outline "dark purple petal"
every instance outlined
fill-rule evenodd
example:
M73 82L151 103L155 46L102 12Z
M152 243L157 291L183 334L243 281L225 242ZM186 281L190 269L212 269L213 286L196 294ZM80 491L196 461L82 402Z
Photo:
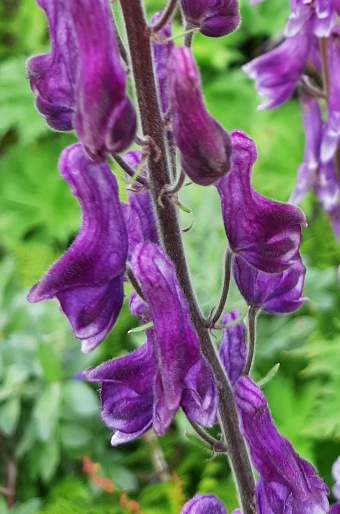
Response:
M219 37L227 35L236 30L240 22L240 18L238 4L237 0L181 0L182 9L189 26L198 27L202 34L209 37Z
M171 26L169 22L157 33L157 37L152 39L152 49L155 73L156 79L157 91L162 113L166 113L169 108L169 83L168 66L172 50L174 47L173 41L164 42L164 39L171 38ZM152 19L152 23L154 24L162 17L162 12L157 12Z
M56 130L65 131L73 129L73 117L75 100L74 95L74 89L78 65L78 53L76 39L70 19L68 0L37 0L38 5L44 10L48 21L51 44L51 50L49 54L32 57L27 63L27 70L31 88L36 97L36 106L40 113L46 120L49 126Z
M269 274L261 272L252 267L243 258L235 257L233 264L233 272L234 278L240 292L249 306L271 313L289 313L294 312L304 303L309 299L301 298L306 270L300 259L287 270L278 274Z
M244 65L242 69L246 72L248 76L256 81L256 89L259 95L267 99L257 109L269 109L278 107L286 101L291 96L302 73L306 64L312 43L312 36L310 33L301 31L296 36L288 38L275 49L259 57Z
M104 423L110 428L129 435L142 431L146 431L151 425L154 394L153 393L153 382L156 369L152 343L148 340L143 346L131 353L120 358L109 361L95 368L85 371L85 377L89 382L102 382L101 395L101 413Z
M331 506L329 512L329 514L340 514L340 502L337 502L337 503Z
M253 141L242 132L234 131L231 135L233 147L231 172L215 184L221 198L223 219L226 232L232 251L241 256L257 269L269 273L278 273L287 269L300 258L298 253L301 240L301 226L306 226L306 222L302 212L294 206L273 201L263 197L252 189L250 179L253 164L256 159L256 149Z
M136 117L134 109L126 94L126 75L120 62L118 49L112 25L108 0L70 0L70 9L73 23L79 46L79 72L76 86L77 100L75 123L76 131L86 150L93 160L100 162L105 159L107 155L124 151L132 142L136 128Z
M180 514L227 514L227 510L223 504L216 496L212 495L202 495L198 494L186 503L181 510Z
M73 194L79 201L82 211L82 226L76 239L61 259L54 264L39 283L34 286L28 296L29 301L34 302L58 297L63 310L68 317L76 337L83 340L83 351L87 352L102 341L116 320L123 302L123 277L127 255L127 233L119 200L117 183L107 164L96 165L85 156L81 145L79 143L69 147L62 153L59 164L60 173L69 185Z
M285 512L292 514L309 514L314 511L323 514L328 513L329 505L327 499L328 490L322 480L318 477L315 469L306 461L300 458L295 452L290 442L278 433L272 420L264 395L253 381L247 377L242 377L237 382L234 389L236 403L240 417L241 430L248 443L252 463L261 476L257 486L256 497L259 514L281 514Z
M177 48L173 50L169 71L170 81L170 91L173 133L176 144L180 151L181 164L185 172L193 182L206 186L211 184L229 172L230 166L231 142L229 136L225 131L208 113L205 108L200 87L200 78L192 54L188 48Z
M229 380L233 386L236 382L240 376L244 368L246 361L247 351L245 337L245 325L242 321L232 326L228 327L224 330L219 351L222 364L227 373ZM224 316L222 320L223 325L229 324L235 321L240 315L240 311L232 311Z

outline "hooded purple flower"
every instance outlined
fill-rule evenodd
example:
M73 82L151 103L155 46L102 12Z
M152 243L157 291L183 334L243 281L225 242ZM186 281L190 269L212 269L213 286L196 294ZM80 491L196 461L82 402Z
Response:
M322 130L322 122L319 104L314 98L300 91L299 94L302 111L302 117L306 142L304 152L304 158L303 163L299 166L296 185L288 202L296 205L301 202L306 194L315 184L317 180L317 173L320 162L320 149Z
M259 110L275 108L279 106L289 99L293 92L299 79L302 74L308 59L313 42L313 36L307 31L301 31L296 36L288 38L275 49L261 56L256 58L245 65L242 68L248 76L256 81L256 89L259 95L267 99L258 108Z
M327 162L333 158L340 142L340 83L339 79L340 61L340 27L336 27L329 38L327 43L327 58L329 70L329 79L330 85L328 105L328 119L324 127L321 145L321 158L322 162Z
M327 497L328 489L319 477L312 465L298 456L289 441L278 433L272 420L264 395L253 381L247 377L242 377L237 382L234 389L237 408L240 416L241 430L248 443L252 463L260 475L256 488L256 501L258 514L309 514L313 513L324 514L328 513L329 507Z
M188 23L189 27L198 27L200 32L204 35L210 37L219 37L227 35L236 30L240 22L239 8L237 0L181 0L181 4L183 12Z
M202 495L198 494L186 503L181 510L180 514L227 514L227 510L223 504L216 496L212 495Z
M277 274L270 274L261 272L252 267L243 258L235 257L233 264L233 272L234 278L240 292L249 306L271 313L289 313L294 312L304 303L309 299L301 298L306 270L300 259L287 270Z
M203 426L212 426L216 421L217 396L214 382L210 369L200 354L197 337L191 324L187 305L178 284L173 265L158 246L152 243L143 243L136 246L131 261L133 272L140 284L147 302L147 306L134 295L131 304L132 310L141 317L143 322L151 318L155 327L147 330L147 342L138 350L124 357L110 361L86 373L87 381L102 382L102 414L104 422L111 428L117 431L112 440L114 445L134 439L146 431L152 426L158 435L163 435L167 430L178 408L181 406L187 416Z
M290 2L291 12L285 30L285 34L288 38L294 36L302 30L306 30L313 34L319 38L324 37L328 37L335 23L334 8L333 4L331 0L291 0Z
M51 43L51 50L49 54L32 57L27 61L27 70L32 90L36 97L36 106L41 115L46 119L47 124L56 130L65 131L73 129L74 97L74 89L78 65L78 51L72 24L70 19L69 4L68 0L37 0L38 5L44 10L48 21Z
M174 45L173 41L164 42L163 40L171 37L171 26L169 22L157 33L157 37L152 38L152 49L155 72L159 102L160 104L162 113L165 114L169 108L169 88L168 65ZM152 23L154 24L162 17L162 12L157 12L152 19Z
M117 319L123 302L123 278L128 247L126 229L119 200L117 183L107 164L96 165L85 156L81 145L79 143L66 148L62 153L59 164L60 173L69 185L73 194L79 201L82 211L82 227L74 242L64 255L51 267L41 281L32 288L28 297L29 302L37 302L55 297L59 300L62 310L68 318L76 337L82 340L82 352L88 353L103 340Z
M110 154L118 153L125 150L132 142L136 128L136 117L134 109L126 94L126 78L125 73L120 62L118 49L112 25L108 0L70 0L70 10L79 47L79 72L76 86L77 96L77 102L75 118L75 126L77 133L87 152L94 161L101 162Z
M221 361L225 370L226 370L230 383L234 385L240 376L245 366L247 354L247 350L245 338L245 323L242 321L234 325L226 328L223 333L219 352ZM223 325L229 324L235 321L240 316L240 312L236 311L232 311L224 316L222 320Z
M230 168L231 143L229 135L223 129L207 112L204 106L200 85L200 78L192 54L188 48L175 48L172 53L169 70L170 82L170 91L173 133L176 144L180 151L181 164L184 170L192 181L198 184L206 186L213 183L227 173Z
M252 189L250 179L252 167L257 157L254 142L243 133L235 130L231 135L233 148L231 172L215 184L221 199L224 224L231 250L243 258L256 269L268 273L278 273L283 272L299 259L299 249L301 238L301 226L307 226L302 212L298 208L264 198Z

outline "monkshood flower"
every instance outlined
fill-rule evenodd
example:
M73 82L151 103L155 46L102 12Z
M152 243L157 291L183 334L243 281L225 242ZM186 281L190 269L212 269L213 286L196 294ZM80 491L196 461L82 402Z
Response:
M275 49L263 55L256 58L245 65L242 68L248 76L256 81L255 86L259 96L266 98L264 102L258 106L258 110L275 108L284 103L292 94L307 62L313 42L313 37L308 31L304 30L293 37L288 38Z
M152 49L154 66L156 78L156 82L159 101L162 113L166 113L169 108L169 90L168 65L174 45L173 41L167 41L165 44L164 39L171 38L171 26L168 22L157 34L157 39L155 36L152 40ZM162 16L162 12L158 12L153 16L152 21L153 24L157 22Z
M193 182L205 186L210 185L228 172L230 168L231 140L228 134L208 113L205 108L201 91L199 74L193 56L188 48L175 48L172 53L169 70L170 84L170 93L173 133L176 144L180 151L181 164L185 172Z
M116 445L135 439L152 427L159 436L163 435L167 430L177 410L180 406L189 418L204 426L211 426L216 422L217 396L214 381L208 366L200 354L197 337L191 324L187 305L178 284L173 266L160 247L152 243L142 243L135 248L131 262L133 271L141 286L147 305L134 295L130 304L131 311L139 316L143 323L152 319L154 327L146 331L147 341L142 347L128 355L105 363L100 366L85 373L86 380L102 383L101 399L102 405L102 417L106 425L116 431L112 439L112 444Z
M328 37L334 25L335 21L334 8L332 0L291 0L290 3L291 11L285 30L285 34L287 37L291 37L306 29L319 38L324 37Z
M180 514L227 514L226 508L222 502L214 495L202 495L198 494L186 503L181 510Z
M318 179L315 185L315 192L316 196L329 216L332 227L337 238L340 240L340 186L338 177L335 168L335 164L334 160L331 160L319 167Z
M229 173L215 184L221 198L222 212L225 229L231 250L243 258L256 269L268 273L280 273L287 269L299 259L299 248L301 240L301 227L307 225L303 213L296 207L267 199L255 192L251 185L251 170L257 156L254 142L245 134L239 131L233 131L231 135L232 146L231 169Z
M78 143L65 149L60 157L59 169L62 176L79 202L82 210L82 225L80 231L72 245L61 258L47 272L40 282L33 287L28 296L29 302L37 302L55 297L59 300L62 310L68 318L74 333L82 342L82 352L88 353L103 340L117 319L123 303L123 278L128 248L127 234L121 206L118 197L118 188L116 180L107 164L94 164L84 153L82 145Z
M227 35L236 30L240 22L239 8L237 0L181 0L182 9L189 26L198 27L200 32L204 35L210 37L219 37Z
M295 205L301 202L306 194L315 184L317 180L317 173L320 163L320 149L322 133L322 121L319 103L315 99L299 90L300 101L302 109L302 115L305 138L304 161L299 167L297 175L297 182L290 198L289 202Z
M332 474L335 481L335 483L333 487L332 488L332 492L334 496L337 500L340 500L340 457L338 457L338 459L333 463L332 468Z
M121 64L117 45L110 17L109 0L70 0L70 10L79 48L79 71L76 85L77 99L75 118L75 129L88 154L97 162L103 161L110 154L118 153L125 150L132 142L136 128L136 114L132 104L126 95L126 75Z
M240 417L241 430L248 444L252 462L260 477L256 486L256 501L258 514L309 514L313 513L326 514L329 510L329 504L327 498L328 489L321 479L317 476L317 472L312 465L297 455L289 441L278 433L272 420L266 400L263 394L256 384L249 377L242 377L237 382L234 388L236 403Z
M73 129L73 117L75 100L74 91L78 66L78 51L72 24L70 19L69 4L68 0L37 0L38 5L44 10L48 21L51 44L51 50L49 54L32 57L27 61L27 70L31 88L36 97L36 107L49 126L56 130L65 131Z
M301 297L306 270L300 259L298 260L284 272L276 274L270 274L261 272L251 266L243 258L235 257L233 263L233 272L234 278L240 292L249 306L274 314L279 313L291 313L296 311L304 303L309 299Z
M219 351L221 361L231 384L234 385L240 376L245 366L247 354L247 350L245 338L245 323L242 321L232 326L228 327L224 330ZM240 311L233 311L223 316L222 323L224 326L235 321L240 315Z
M327 44L327 57L329 73L329 82L328 115L328 119L324 127L321 146L321 161L326 162L333 159L338 147L340 140L340 82L339 78L340 62L340 27L336 27L329 38Z

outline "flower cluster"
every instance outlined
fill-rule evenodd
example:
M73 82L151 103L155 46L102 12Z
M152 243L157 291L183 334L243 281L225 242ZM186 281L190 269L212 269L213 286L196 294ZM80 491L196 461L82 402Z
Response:
M152 184L152 153L146 144L140 152L133 150L122 156L136 136L136 113L126 89L128 59L122 64L108 0L37 0L48 20L51 42L50 54L32 57L27 63L28 75L38 111L55 131L75 130L80 142L65 149L60 157L59 172L80 204L82 219L81 230L66 252L31 290L27 299L32 302L57 298L85 354L92 351L108 334L118 318L124 299L124 281L130 281L135 290L130 297L130 311L145 328L145 343L131 353L108 361L83 373L87 381L101 384L101 413L104 423L113 431L112 446L135 440L151 428L160 436L167 431L179 407L194 425L210 427L219 422L218 407L222 396L215 368L206 360L198 324L208 337L206 320L194 315L180 267L185 264L172 261L165 249L168 242L158 217L159 199ZM236 130L229 135L207 111L203 100L199 73L189 46L177 47L167 39L171 35L170 18L162 23L158 34L152 33L164 14L156 13L144 34L154 35L149 48L156 87L152 102L167 126L162 137L168 145L165 155L156 155L166 166L177 151L182 169L192 181L201 186L215 185L220 202L234 279L251 312L288 313L297 310L306 300L302 295L305 272L300 256L301 230L307 223L298 207L269 200L258 194L251 186L252 167L257 157L254 142L245 134ZM247 348L244 322L237 323L238 313L233 311L222 316L224 328L218 359L212 345L218 367L236 401L242 434L247 442L253 464L260 475L256 488L256 503L259 514L300 514L328 512L327 489L310 464L299 458L288 441L277 433L263 395L255 383L247 376L253 349ZM330 71L339 65L338 33L333 21L337 5L322 15L314 4L296 1L287 28L288 39L271 56L248 65L249 74L258 78L260 90L270 97L269 108L278 105L288 98L301 74L308 58L317 64L319 56L313 41L321 34L333 37L329 50ZM322 128L321 120L309 133L298 197L313 184L324 204L330 205L334 178L329 162L338 141L339 90L331 89L329 120ZM198 29L204 36L217 37L229 34L240 24L237 0L182 1L181 8L188 27ZM224 505L213 495L197 495L183 507L182 514L227 514ZM128 175L136 175L125 205L120 202L116 180L106 160L112 154ZM307 97L305 117L321 117L317 106ZM174 192L162 207L173 209ZM155 143L146 132L143 138L155 149ZM325 183L314 184L315 170ZM290 64L286 56L296 51ZM167 190L163 178L158 185ZM325 164L323 173L319 167L319 161ZM175 168L168 175L175 180Z

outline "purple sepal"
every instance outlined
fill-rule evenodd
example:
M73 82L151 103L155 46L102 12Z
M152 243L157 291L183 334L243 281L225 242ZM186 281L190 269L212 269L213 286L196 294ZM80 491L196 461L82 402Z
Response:
M163 39L171 38L171 26L169 22L157 33L157 38L152 38L152 49L154 66L156 78L157 91L162 113L165 114L169 108L169 85L168 64L170 60L172 51L174 47L174 43L170 40L165 43ZM162 17L162 12L157 12L152 19L152 23L154 24Z
M268 273L279 273L286 270L299 259L299 248L301 240L301 227L307 225L303 214L297 207L273 201L263 197L253 190L250 180L252 168L257 156L254 142L242 132L234 131L231 135L233 148L231 160L232 162L231 171L216 184L221 200L224 224L231 250L242 257L258 270Z
M332 3L334 8L338 15L340 15L340 0L331 0L331 4Z
M70 0L70 10L79 47L79 71L76 85L77 97L77 105L75 117L75 125L76 131L87 152L94 161L99 162L103 161L108 155L124 151L132 142L136 128L136 115L133 107L126 95L126 75L120 62L118 49L112 25L108 0Z
M225 329L223 333L219 352L221 361L225 370L226 370L230 383L234 385L240 376L244 368L246 362L247 350L245 338L245 323L242 321L234 325ZM233 311L224 315L222 322L224 326L235 321L240 315L240 311Z
M298 80L303 72L309 55L312 42L312 34L302 31L295 36L288 38L275 49L251 61L242 67L246 74L256 82L255 87L260 97L267 98L264 102L258 106L258 110L276 108L289 99L295 88Z
M175 48L172 53L172 57L169 71L170 81L170 91L173 133L176 144L180 151L181 164L185 172L193 182L205 186L210 185L229 172L230 166L231 143L229 135L208 113L205 108L201 91L199 74L192 55L188 48Z
M60 158L59 169L62 176L69 185L72 193L79 201L82 211L82 226L78 235L69 249L48 271L41 281L32 288L28 296L30 303L57 297L60 302L61 308L68 318L76 337L82 340L82 352L88 353L103 340L117 319L123 300L123 278L127 253L127 233L119 200L117 183L107 164L95 164L85 156L81 144L77 143L65 149Z
M75 100L74 95L74 88L78 64L77 46L69 12L68 1L64 0L37 0L38 4L45 12L48 22L51 44L51 50L49 54L32 57L27 62L27 71L31 88L36 98L36 107L51 128L60 131L73 130L73 117Z
M198 494L186 503L181 510L180 514L227 514L226 508L222 502L216 496L212 495L202 495Z
M245 260L240 257L235 257L233 264L233 272L234 278L240 292L249 306L265 311L272 314L281 313L291 313L296 311L304 303L309 300L306 298L301 298L306 270L300 259L295 262L289 269L281 273L275 274L264 273L257 270L248 264Z
M240 22L240 17L238 4L237 0L181 0L182 9L189 26L198 27L201 33L208 37L219 37L227 35L236 30Z
M291 12L285 28L285 35L288 37L292 37L299 33L302 30L306 30L313 34L319 38L324 37L328 37L335 22L334 9L331 1L327 0L291 0L290 2Z
M340 240L340 186L338 177L335 168L335 164L334 160L331 160L320 166L317 183L315 185L315 192L316 196L329 216L333 230L337 238Z
M337 502L337 503L331 506L329 512L329 514L340 514L340 502Z
M340 27L336 27L333 31L327 42L327 59L329 70L329 80L330 86L328 108L329 106L328 119L324 126L321 145L321 162L327 162L335 156L340 140L340 86L339 82L340 56Z
M240 417L241 430L248 443L252 463L260 475L256 488L256 501L259 514L309 514L314 511L320 514L328 514L329 506L327 498L328 490L326 486L318 476L314 467L297 455L289 441L278 433L272 420L266 400L262 392L250 378L242 377L237 382L234 389L236 403Z
M295 205L301 202L308 191L315 185L317 178L317 172L319 165L320 148L322 132L322 121L320 108L318 102L308 95L300 91L299 94L302 111L302 116L306 142L304 152L304 160L298 170L297 182L289 200L289 202Z

